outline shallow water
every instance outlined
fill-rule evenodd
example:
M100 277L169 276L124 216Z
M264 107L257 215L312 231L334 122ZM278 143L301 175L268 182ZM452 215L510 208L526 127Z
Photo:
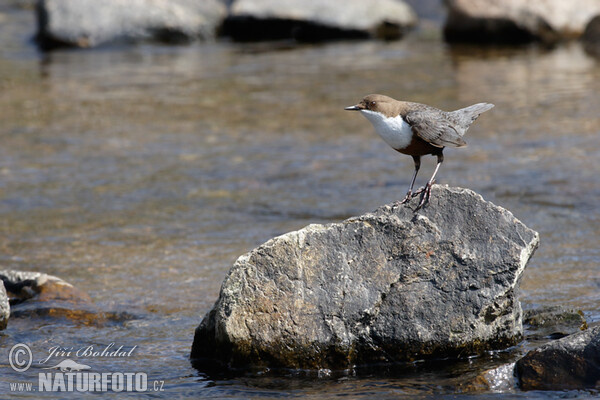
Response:
M97 369L147 372L150 380L165 380L162 397L338 397L451 396L454 392L499 396L469 386L478 373L529 349L527 341L511 351L443 365L411 365L316 379L294 371L281 377L209 378L191 367L188 358L195 328L216 299L222 280L236 257L274 236L313 223L338 221L403 197L411 177L412 160L393 151L375 135L367 121L342 109L369 93L382 93L451 110L484 100L497 106L482 116L467 134L467 149L449 149L437 182L470 188L509 210L541 235L541 244L522 278L522 306L563 305L583 310L590 324L600 321L600 201L600 100L600 61L587 56L577 42L549 50L533 46L509 48L446 47L434 34L416 33L397 43L370 41L304 46L286 43L243 45L220 42L174 47L146 44L83 51L67 50L41 55L28 40L34 31L30 12L0 10L0 263L3 268L40 271L61 277L88 292L100 309L132 314L135 318L102 326L89 326L56 319L12 319L0 338L3 354L15 343L28 343L38 359L44 357L51 346L138 346L132 358L92 360ZM569 395L564 393L523 393L510 386L499 390L501 397L541 398ZM27 381L38 372L14 373L3 358L0 382ZM434 158L426 158L418 180L423 183L433 171Z

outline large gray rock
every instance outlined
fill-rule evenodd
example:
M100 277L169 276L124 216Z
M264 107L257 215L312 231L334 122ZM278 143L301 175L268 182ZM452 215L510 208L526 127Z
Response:
M556 340L529 352L516 363L516 371L522 390L557 390L580 389L600 386L600 326Z
M539 243L538 234L521 223L508 211L485 200L471 190L434 185L429 205L415 214L416 204L389 204L369 213L339 223L309 226L273 239L237 259L223 283L218 300L196 330L191 357L199 365L216 360L231 366L254 365L299 368L319 368L342 369L360 364L473 354L489 349L503 348L518 342L522 335L521 307L517 297L518 283L528 261Z
M536 39L551 43L563 38L571 38L581 36L589 20L600 12L600 2L596 0L538 0L534 1L526 0L506 0L500 1L478 0L445 0L448 10L448 15L444 30L446 39L450 41L456 41L479 42L483 41L506 42L524 42Z
M132 40L153 38L165 41L176 41L187 40L198 37L205 38L214 36L217 28L226 16L226 6L219 0L85 0L40 0L38 6L38 41L44 47L49 48L61 45L84 47L91 47L107 42L123 39Z
M7 326L10 315L10 309L8 297L5 288L3 284L0 284L0 330L4 330Z
M411 7L401 0L332 0L328 1L314 0L236 0L231 7L229 15L224 25L224 33L236 40L245 41L271 39L293 38L303 41L313 41L340 38L382 37L387 38L398 38L410 27L416 24L417 18Z

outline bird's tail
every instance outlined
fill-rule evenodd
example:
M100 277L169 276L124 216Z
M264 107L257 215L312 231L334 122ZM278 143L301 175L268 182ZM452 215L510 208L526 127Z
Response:
M478 103L465 108L464 108L451 112L456 121L464 130L463 135L468 128L479 116L482 113L489 110L494 107L494 104L488 103Z

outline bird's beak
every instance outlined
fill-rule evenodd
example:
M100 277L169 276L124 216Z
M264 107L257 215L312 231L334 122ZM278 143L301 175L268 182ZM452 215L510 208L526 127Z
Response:
M365 108L359 105L355 105L353 106L345 107L344 110L353 111L359 111Z

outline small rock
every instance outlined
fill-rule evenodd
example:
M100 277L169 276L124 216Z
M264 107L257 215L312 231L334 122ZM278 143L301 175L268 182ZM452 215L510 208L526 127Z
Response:
M340 370L355 365L474 354L487 350L504 348L517 343L522 336L521 308L516 295L520 278L539 241L538 234L525 226L508 211L484 200L471 190L434 185L429 205L415 214L413 204L403 205L396 203L381 207L375 211L334 224L309 226L273 239L239 258L231 269L222 286L219 299L196 330L191 357L201 369L206 360L213 366L215 360L230 366L257 366Z
M595 328L567 336L549 343L529 352L516 363L516 369L521 389L526 390L571 390L597 387L600 383L600 325Z
M405 31L416 24L417 18L411 7L401 0L373 0L369 1L359 0L331 1L309 0L236 0L231 7L230 12L223 26L223 34L239 41L271 40L292 38L301 41L318 41L343 38L358 38L377 37L389 39L396 39L402 36Z
M591 20L587 25L582 38L584 46L586 52L597 57L600 57L600 14Z
M0 270L0 278L4 283L6 289L9 294L10 301L13 306L21 303L27 300L34 298L38 301L43 302L58 300L65 301L75 304L88 304L92 302L89 296L69 283L57 277L43 273L37 272L6 270Z
M558 339L576 332L587 329L587 323L582 311L578 310L569 309L559 306L550 306L537 309L532 309L524 311L524 318L523 322L527 327L527 335L528 339L533 340L544 338Z
M57 277L43 273L8 270L0 270L0 278L3 282L11 306L10 313L11 318L31 318L35 317L64 318L74 322L86 325L103 325L108 322L130 319L129 315L99 311L86 293ZM0 303L2 297L0 293Z
M553 43L564 38L573 38L581 36L588 21L594 16L600 13L600 3L596 0L540 0L536 1L524 0L506 0L500 1L478 0L446 0L448 14L444 29L445 39L451 42L503 42L514 43L538 40L549 43Z
M212 38L226 15L226 8L222 1L216 0L85 0L40 0L37 7L38 27L37 39L41 47L45 49L62 46L91 47L104 43L119 40L155 39L168 42L178 42L190 40L194 38Z

